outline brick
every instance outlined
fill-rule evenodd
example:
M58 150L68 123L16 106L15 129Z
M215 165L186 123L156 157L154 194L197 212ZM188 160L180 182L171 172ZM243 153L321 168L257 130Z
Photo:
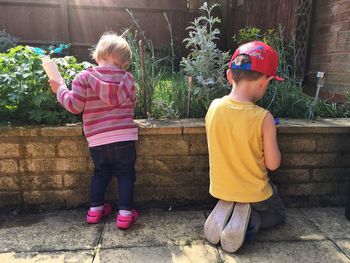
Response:
M87 172L92 173L94 170L94 164L91 158L88 158L87 165Z
M19 180L17 176L12 176L10 177L0 177L0 191L7 191L11 192L14 191L18 191L20 187L19 186Z
M163 186L172 187L170 186L186 187L190 185L202 186L209 187L209 173L193 172L174 172L166 173L155 172L151 173L138 173L136 177L137 177L136 184L138 185L142 185L146 187L158 187Z
M282 152L283 153L304 152L314 152L316 149L316 140L310 135L287 136L286 136L282 136L284 135L278 137L278 143Z
M27 191L23 192L24 203L29 204L55 204L56 206L59 204L64 207L70 207L88 203L89 199L88 191L65 190L53 190L49 191Z
M348 10L349 10L349 4L347 1L339 3L337 3L334 1L332 2L335 3L327 8L321 8L317 13L317 17L323 18L326 17L331 17L339 15Z
M331 74L327 74L327 80L330 82L349 82L350 84L350 75L342 73L343 74L337 74L333 73Z
M320 54L318 55L313 55L312 58L312 63L318 64L321 63L331 63L333 61L334 57L335 56L330 55Z
M65 199L65 204L66 208L74 208L85 204L86 205L90 203L90 192L87 190L66 190L65 193L66 201Z
M350 29L350 25L348 21L344 22L336 23L333 24L321 25L318 27L317 33L320 34L326 33L335 32L345 31Z
M312 167L318 168L319 167L333 167L337 165L342 163L341 157L337 154L323 153L325 154L283 154L282 157L282 163L281 167L283 168L287 168Z
M304 183L300 184L288 184L280 185L279 188L279 192L284 194L282 195L300 196L321 195L327 195L336 194L339 188L339 184L335 183Z
M208 155L208 152L207 139L205 134L196 134L192 135L183 135L183 139L188 143L189 147L189 155Z
M346 54L341 54L339 55L333 55L332 58L332 62L335 63L346 63L350 62L350 55Z
M346 125L337 125L334 120L330 120L330 124L318 125L312 125L310 124L309 126L301 124L300 122L299 126L295 126L290 124L286 125L282 124L282 125L278 127L278 131L279 135L282 134L290 134L294 135L305 134L323 134L327 133L332 134L332 133L339 134L343 133L344 134L348 134L350 130L348 126ZM334 125L331 125L333 121Z
M317 44L317 42L330 41L332 42L330 43L337 43L338 36L338 32L332 32L328 33L320 35L318 34L313 36L313 41L316 41L313 43Z
M338 83L334 83L326 82L324 88L323 87L323 92L328 91L328 92L332 92L336 94L341 94L346 95L346 93L350 88L350 84Z
M0 136L3 137L22 137L27 136L25 137L34 136L38 136L40 131L40 129L38 128L32 128L14 127L0 127Z
M56 160L55 169L57 171L79 172L84 172L88 170L88 160L85 158L72 158L68 159L58 159Z
M284 170L280 169L275 172L271 173L271 178L272 176L273 181L279 184L282 183L305 183L310 181L310 171L306 169L296 169Z
M0 160L0 173L9 174L17 173L18 172L18 168L17 161L15 160L9 159L5 159L7 160Z
M52 172L56 170L56 165L55 167L56 162L55 159L26 159L24 160L20 160L20 171L25 172L33 172L37 173L44 172Z
M208 172L209 166L208 156L160 156L155 158L148 158L144 157L142 158L138 158L136 162L136 168L137 172L148 172L152 171L161 172L168 171L166 172L173 171L177 171L188 172L193 171L204 172Z
M54 157L55 155L55 147L53 144L43 143L30 143L25 146L26 150L26 154L28 158L37 157L43 158L48 157Z
M338 194L324 195L312 195L309 197L308 206L314 206L312 207L318 206L322 206L337 207L342 206L344 207L347 201L347 199L346 195L337 193Z
M322 64L312 63L310 69L310 70L319 71L323 71L327 73L327 74L336 73L343 73L348 71L349 69L346 64L334 63L324 63ZM327 77L325 81L326 83L327 81Z
M137 156L157 156L161 155L163 156L184 155L188 155L188 145L186 141L184 141L181 135L150 135L146 136L140 136L139 141L136 146L137 148Z
M139 127L139 134L142 135L155 135L176 134L182 134L182 124L180 121L170 120L151 120L153 121L147 120L135 120L135 122Z
M339 182L350 181L350 169L342 168L326 168L324 169L314 169L312 173L312 181L317 182Z
M58 143L57 150L57 155L60 157L85 157L89 156L89 150L87 142L83 140L65 140Z
M350 31L341 31L343 32L339 32L338 35L338 39L337 43L345 43L350 42Z
M326 136L317 136L317 151L320 152L338 152L349 153L350 151L350 140L349 136L344 134L345 135L342 134L335 136L324 135Z
M20 205L21 203L21 194L18 192L0 192L0 207L11 206L16 205Z
M73 188L88 189L90 188L91 178L92 178L92 174L66 174L63 176L64 186L66 188Z
M19 144L7 143L0 143L0 158L6 158L19 157L20 155Z
M318 18L317 21L318 24L330 24L344 21L348 21L350 16L350 11L345 11L341 13L334 16L329 16L322 18Z
M46 136L51 137L56 136L54 137L71 136L76 136L78 137L83 136L82 127L80 126L76 126L78 127L47 127L41 128L41 130L40 132L42 136Z
M346 153L342 154L342 152L339 157L339 158L336 163L337 165L337 167L344 167L349 168L350 166L350 153Z
M44 190L59 189L63 187L63 182L62 175L46 174L45 175L27 176L23 176L22 179L22 189L25 190Z
M205 136L206 132L206 131L204 123L203 124L197 127L184 127L183 130L183 134L204 134Z
M189 201L203 201L208 202L211 198L208 187L199 187L195 186L181 187L182 188L176 187L148 187L137 185L135 191L135 201L138 202L163 201L161 202L173 202L176 200L184 202L188 204Z

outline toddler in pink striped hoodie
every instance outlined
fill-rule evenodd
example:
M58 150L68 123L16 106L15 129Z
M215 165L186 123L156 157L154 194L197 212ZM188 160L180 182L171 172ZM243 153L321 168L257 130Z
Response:
M111 205L105 203L105 190L112 176L116 176L118 180L119 206L116 221L116 226L121 229L127 229L138 219L138 213L133 207L134 203L135 167L136 156L135 143L138 139L138 129L134 121L134 108L136 104L136 90L133 75L126 71L131 63L131 51L127 41L113 32L109 32L102 35L92 55L98 66L83 71L76 76L72 83L72 89L68 90L63 80L59 83L49 80L53 92L57 94L57 99L64 108L74 114L82 113L84 133L88 142L94 166L94 173L91 183L91 206L87 215L87 223L99 223L103 217L108 216L112 211Z

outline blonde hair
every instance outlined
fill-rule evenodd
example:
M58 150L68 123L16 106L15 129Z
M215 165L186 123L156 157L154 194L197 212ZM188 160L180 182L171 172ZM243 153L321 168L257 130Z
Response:
M122 69L126 70L130 65L132 61L131 60L132 53L130 47L128 43L122 36L118 36L115 32L105 32L101 37L98 43L92 53L92 57L95 61L100 60L107 60L110 56L114 64Z

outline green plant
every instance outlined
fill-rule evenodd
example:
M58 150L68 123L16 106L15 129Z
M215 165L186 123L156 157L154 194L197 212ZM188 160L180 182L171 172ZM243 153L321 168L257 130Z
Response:
M183 76L182 73L168 73L158 80L155 88L152 106L152 117L157 118L173 118L186 117L187 97L187 85Z
M6 52L11 48L15 47L17 44L18 39L10 35L4 30L2 31L0 31L0 53Z
M184 40L186 47L191 51L187 58L182 58L181 64L183 67L185 74L193 77L194 82L193 93L193 97L202 108L204 113L213 99L226 93L230 88L225 77L225 70L229 60L229 56L228 52L223 52L217 48L216 42L219 38L220 32L216 26L222 22L218 17L213 17L212 13L213 9L219 6L217 3L209 7L206 2L199 8L205 12L205 16L201 16L196 18L187 29L189 32L189 37Z
M187 92L187 88L184 76L181 72L175 72L175 45L172 33L172 28L169 20L166 14L163 14L170 36L170 48L162 49L161 52L157 52L154 47L153 42L147 38L140 25L132 12L133 11L127 10L132 19L136 29L133 34L130 29L124 35L130 46L132 51L132 72L134 76L137 88L138 102L135 111L135 116L140 118L144 117L153 118L177 118L185 115ZM140 39L142 40L144 46L140 46ZM141 48L144 50L142 57Z
M134 35L130 32L124 35L132 50L132 68L131 70L135 79L137 90L138 103L135 110L135 115L138 119L144 117L144 89L147 89L147 117L152 118L177 118L183 116L186 108L185 104L187 95L186 92L187 88L183 74L180 72L172 72L171 64L164 62L170 58L166 52L164 56L156 56L152 59L153 53L153 45L145 45L144 62L144 80L142 80L142 72L140 51L140 47L138 41L138 36L137 31Z
M6 53L0 53L0 120L4 123L39 123L52 124L78 121L80 118L69 113L58 104L56 99L49 86L47 77L42 67L40 57L24 46L18 46L11 49ZM74 57L55 58L54 60L59 68L61 74L69 85L78 72L91 66L88 62L78 63Z
M334 103L320 99L314 102L314 98L303 93L302 80L303 76L297 73L297 55L299 51L294 36L289 40L284 39L283 34L283 30L280 25L277 30L271 29L264 32L257 28L244 28L239 31L239 34L234 36L234 39L239 45L250 41L259 40L264 42L275 48L279 56L279 65L277 74L285 79L283 82L272 81L264 97L257 103L261 106L271 111L274 116L289 118L310 118L310 110L312 118L321 117L348 117L349 113L348 106Z

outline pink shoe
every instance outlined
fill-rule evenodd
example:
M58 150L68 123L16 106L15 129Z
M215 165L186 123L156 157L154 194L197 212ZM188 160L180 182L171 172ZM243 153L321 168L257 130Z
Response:
M87 223L91 224L95 224L99 223L102 219L104 217L106 217L112 213L112 209L111 205L106 203L104 206L102 211L92 211L89 209L87 216Z
M128 216L123 216L118 213L117 215L116 222L116 227L120 229L128 229L132 224L136 222L139 216L138 212L137 211L133 209L132 211L132 215Z

